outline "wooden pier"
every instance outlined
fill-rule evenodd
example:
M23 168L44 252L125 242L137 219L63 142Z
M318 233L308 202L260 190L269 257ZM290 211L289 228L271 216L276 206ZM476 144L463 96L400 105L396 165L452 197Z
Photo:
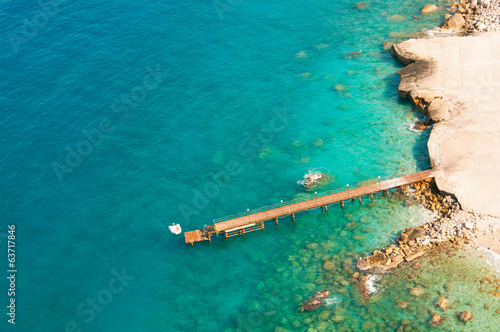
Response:
M280 217L290 215L294 223L296 213L320 207L328 212L328 205L340 202L342 209L344 209L344 201L357 198L361 204L361 196L369 196L373 202L373 193L382 192L389 197L389 189L399 188L424 180L433 178L434 174L432 169L424 171L420 172L388 179L376 179L364 182L370 184L362 185L352 189L338 190L332 193L329 192L325 195L305 200L287 202L242 214L227 217L216 220L210 225L201 230L197 230L184 233L185 237L185 242L194 245L195 242L207 241L211 242L211 236L215 234L223 233L226 238L258 230L265 229L264 221L273 220L278 226Z

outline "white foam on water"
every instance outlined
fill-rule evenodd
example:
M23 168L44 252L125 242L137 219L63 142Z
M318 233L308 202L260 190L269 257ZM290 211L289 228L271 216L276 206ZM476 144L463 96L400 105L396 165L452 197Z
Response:
M484 253L485 254L484 261L494 270L498 272L500 272L500 255L493 251L487 248L478 245L477 250Z
M341 303L342 302L340 298L334 296L333 298L328 298L324 300L325 305L328 306L335 306Z
M378 275L368 275L368 280L366 281L367 289L369 294L376 294L378 290L375 284L376 281L380 280L380 276Z

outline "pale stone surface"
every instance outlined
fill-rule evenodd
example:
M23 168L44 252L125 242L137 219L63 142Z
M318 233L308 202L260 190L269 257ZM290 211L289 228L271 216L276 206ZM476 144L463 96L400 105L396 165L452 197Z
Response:
M433 121L438 122L442 121L449 120L450 116L449 110L451 109L452 105L448 99L443 98L439 98L431 101L428 107L428 111L429 115Z
M410 63L416 61L400 71L401 82L397 92L400 96L409 97L413 90L441 91L454 105L450 120L434 124L428 143L428 148L432 163L439 161L436 177L437 185L441 191L455 195L464 210L500 217L500 33L490 33L468 37L451 37L427 39L413 39L393 46L392 50L403 63Z

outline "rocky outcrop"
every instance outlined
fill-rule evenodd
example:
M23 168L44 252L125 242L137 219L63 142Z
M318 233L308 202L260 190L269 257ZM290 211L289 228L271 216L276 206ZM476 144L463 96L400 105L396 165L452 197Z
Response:
M483 32L500 31L500 0L469 0L467 1L457 0L448 8L453 12L457 12L452 17L456 15L461 15L456 17L449 23L450 27L445 26L451 19L447 21L443 27L453 29L451 26L460 26L464 32L471 33Z
M452 243L469 243L477 236L473 229L476 229L476 222L472 221L463 222L461 218L450 217L451 214L459 211L459 206L450 196L442 197L436 190L431 181L422 181L413 185L413 188L406 189L405 193L406 199L410 202L417 203L437 213L437 220L428 223L420 226L406 229L401 232L395 243L390 245L383 249L373 251L371 255L359 258L357 262L357 268L362 271L377 268L386 271L394 268L404 262L410 262L424 255L426 251L443 244Z
M304 311L311 311L317 309L330 294L331 293L327 290L323 290L316 293L307 301L301 306L301 310Z
M412 52L409 51L404 43L394 44L390 50L391 54L397 58L400 62L407 66L397 72L400 77L400 83L398 87L398 94L400 97L409 99L417 106L418 102L422 102L420 109L424 110L428 103L433 99L441 96L442 95L436 92L425 91L420 87L418 83L424 80L435 71L436 67L434 63L428 59L420 58ZM426 99L418 94L426 95Z

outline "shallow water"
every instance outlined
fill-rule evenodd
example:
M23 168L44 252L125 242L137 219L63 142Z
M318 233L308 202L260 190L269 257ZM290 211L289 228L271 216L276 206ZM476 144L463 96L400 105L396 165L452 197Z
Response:
M427 167L426 133L410 132L409 125L419 116L406 101L397 99L397 69L401 67L382 47L382 42L403 40L411 32L438 24L444 11L412 21L426 2L370 2L366 10L357 10L354 1L282 2L227 2L222 13L210 2L68 2L27 37L24 24L38 13L41 5L26 1L0 2L4 41L0 46L4 80L0 81L0 104L4 115L0 123L2 153L0 171L4 185L0 202L4 216L0 241L5 246L7 224L17 224L17 328L21 331L54 331L77 326L85 331L178 331L271 330L278 326L293 330L307 327L303 320L316 315L296 312L299 302L320 288L341 289L336 278L348 279L344 271L330 277L322 271L322 256L334 256L335 266L390 243L401 229L424 222L428 218L419 208L406 206L401 200L377 197L375 201L330 208L329 215L316 210L298 214L296 225L286 220L244 237L187 247L181 236L171 236L167 225L178 221L184 230L197 229L217 218L306 195L296 183L311 169L322 168L334 179L318 192L405 170L411 172ZM370 308L360 303L348 285L332 302L332 310L343 310L344 323L359 329L366 323L392 313L393 302ZM117 274L126 276L119 291L109 292ZM321 257L306 246L317 242ZM12 44L13 35L24 38L21 44ZM346 54L361 50L358 57L348 58ZM10 328L5 318L0 321L2 329ZM403 282L396 294L406 294ZM0 290L9 288L4 278ZM377 283L389 282L385 275Z

